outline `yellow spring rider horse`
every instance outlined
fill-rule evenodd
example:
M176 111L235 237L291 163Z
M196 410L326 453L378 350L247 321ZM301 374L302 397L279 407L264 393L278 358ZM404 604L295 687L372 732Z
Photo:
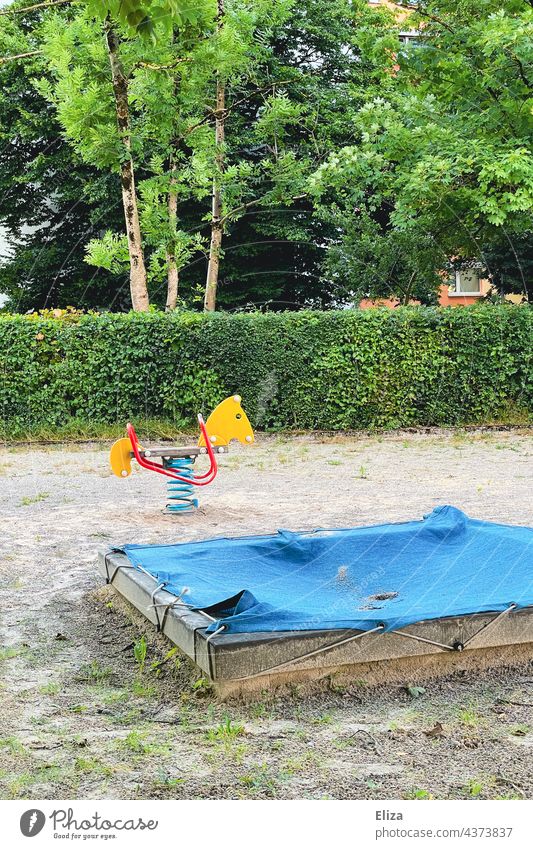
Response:
M139 443L133 425L127 424L127 436L114 443L110 452L110 463L113 473L119 477L128 477L131 472L131 460L135 459L139 465L148 470L156 472L169 478L167 510L171 512L189 512L198 507L198 500L194 495L194 488L208 485L215 479L218 469L216 455L226 453L232 440L237 440L245 445L254 443L254 435L249 421L241 405L241 396L233 395L221 402L210 415L205 423L202 416L198 415L200 434L197 446L151 448L145 450ZM193 466L198 455L207 455L210 465L206 473L194 475ZM152 458L160 459L155 463Z

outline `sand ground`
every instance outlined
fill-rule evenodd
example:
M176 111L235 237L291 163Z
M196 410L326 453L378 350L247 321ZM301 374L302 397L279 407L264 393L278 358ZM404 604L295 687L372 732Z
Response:
M0 448L0 584L1 606L0 690L0 798L14 798L532 798L533 665L455 676L429 683L416 697L406 689L410 682L372 689L359 682L314 693L262 693L249 703L216 701L204 678L137 617L133 617L96 575L95 560L98 549L126 542L170 542L216 535L366 524L419 518L438 504L450 503L481 519L533 525L531 489L533 462L531 431L397 433L383 436L259 436L256 446L235 449L223 459L217 481L201 494L201 507L193 516L166 516L163 478L138 469L124 482L110 475L105 444ZM148 655L142 672L134 655L145 635Z

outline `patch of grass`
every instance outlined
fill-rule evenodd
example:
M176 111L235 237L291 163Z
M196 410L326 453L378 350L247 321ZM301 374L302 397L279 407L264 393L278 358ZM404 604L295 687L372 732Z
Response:
M120 748L126 749L128 751L138 754L146 754L150 752L150 745L145 742L147 735L136 730L132 730L120 743Z
M63 777L64 771L58 764L47 764L33 771L26 771L15 776L8 784L9 793L11 798L19 798L24 795L27 788L43 782L52 782L57 781Z
M422 788L413 787L406 793L404 797L405 799L420 800L429 800L435 797L428 791Z
M455 448L460 448L471 441L471 435L463 429L459 428L454 431L450 441L451 445Z
M53 428L42 426L15 430L11 427L0 426L0 440L9 443L17 442L30 443L55 444L65 442L81 442L96 440L106 441L114 440L124 435L124 427L122 422L114 424L107 424L85 421L78 419L71 419L64 425ZM146 440L161 439L175 442L193 435L197 437L197 432L193 429L189 431L177 428L174 422L162 419L134 419L133 423L138 433L142 433Z
M196 693L209 693L212 689L212 685L208 678L202 677L194 681L190 688Z
M176 787L184 783L185 779L178 777L174 777L170 776L168 772L160 766L157 771L156 776L154 779L154 783L160 785L164 787L171 788Z
M233 722L228 716L217 726L207 730L206 735L207 740L213 747L215 752L222 753L225 758L229 758L238 763L242 763L244 756L248 750L248 746L243 743L239 743L239 739L245 733L243 725ZM213 763L213 756L208 755L207 758Z
M11 753L17 754L21 754L26 751L24 746L18 738L14 736L9 736L11 737L0 738L0 749L5 750Z
M55 682L49 682L39 688L39 692L44 695L57 695L60 691L60 687L59 683Z
M227 456L225 459L225 466L234 470L239 470L241 465L242 459L238 456Z
M347 688L345 684L339 683L336 679L336 673L331 674L333 675L328 676L327 682L329 691L339 694L343 694L347 692Z
M475 777L468 780L462 790L471 798L479 798L482 794L486 794L489 790L495 786L496 782L496 778L493 776L486 777Z
M142 719L142 711L137 707L131 707L123 713L116 714L112 718L113 722L120 726L126 726L136 724Z
M466 784L464 788L465 792L470 796L474 798L478 797L484 789L484 784L482 780L476 779L470 779Z
M318 725L324 725L331 724L334 718L332 714L328 713L325 713L321 715L312 719L312 723Z
M105 776L111 776L113 773L113 769L94 758L77 757L74 763L74 769L78 772L95 774Z
M211 742L221 742L226 744L234 742L238 737L244 734L244 725L237 723L233 723L229 716L226 716L223 722L216 727L208 730L207 733L207 739Z
M83 666L79 673L78 680L84 681L90 683L100 684L108 680L112 674L112 670L107 667L103 668L97 660L93 660L90 664Z
M342 751L356 745L355 737L350 736L348 737L338 737L331 741L331 745L336 749Z
M278 784L270 773L268 764L265 762L251 768L247 773L239 778L240 783L245 786L252 796L261 796L276 797L278 790Z
M152 698L156 695L157 691L156 687L152 684L145 683L145 682L138 679L135 679L132 683L131 687L133 695L138 698Z
M521 737L527 736L531 731L531 727L526 724L520 724L513 726L510 730L510 734L514 736Z
M295 774L304 771L317 762L317 756L314 752L308 751L301 756L289 759L283 764L280 770L280 777L287 779Z
M158 754L163 755L169 753L169 744L159 742L154 744L147 739L147 733L134 729L122 740L118 744L119 748L138 755L147 755Z
M130 699L130 694L127 690L123 689L110 689L107 693L102 694L102 700L104 704L112 705L126 702Z
M458 711L458 719L461 724L473 729L479 728L484 723L484 719L475 706L471 705L464 708L460 708Z
M135 641L133 648L134 657L138 667L140 675L144 672L146 661L148 645L146 638L144 635Z
M29 506L35 503L37 503L45 500L49 497L50 493L46 492L40 492L33 496L24 496L21 500L19 506Z
M22 654L26 651L26 647L4 646L0 646L0 662L16 657Z
M167 652L161 660L154 661L150 666L150 671L158 677L161 673L164 666L168 664L176 671L180 670L182 663L181 659L179 656L179 651L177 647L173 647Z
M49 725L51 721L49 717L42 715L32 715L30 718L30 722L32 726L39 727Z

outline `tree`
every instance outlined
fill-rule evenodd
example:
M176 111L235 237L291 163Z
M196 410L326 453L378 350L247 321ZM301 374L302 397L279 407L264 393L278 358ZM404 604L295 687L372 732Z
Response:
M500 238L484 245L483 252L484 263L494 285L501 294L516 293L525 295L529 300L533 300L533 230L529 229L514 234L503 231Z
M204 301L204 309L208 311L215 310L223 229L222 216L222 201L221 182L225 165L224 147L225 141L226 105L226 81L223 75L222 69L218 68L216 72L216 95L214 115L215 129L215 172L213 178L211 218L211 232L206 285ZM225 21L225 0L217 0L216 32L219 37L222 33Z
M240 200L233 208L226 198L224 220L223 280L218 302L228 307L257 303L286 308L315 304L324 306L338 301L337 282L322 272L322 261L328 238L333 238L334 228L316 220L308 194L307 178L323 160L353 137L353 115L367 88L382 79L383 52L391 42L387 20L370 16L365 0L332 0L324 16L324 4L315 0L292 4L272 27L267 47L255 60L253 78L233 88L232 99L238 102L238 108L230 107L225 126L225 160L228 172L222 182L223 194L234 192L235 170L249 168L249 179L241 183ZM368 35L362 50L358 39L362 29Z
M113 169L120 173L130 271L130 286L133 309L144 310L149 308L148 283L144 251L136 172L143 164L143 144L150 140L154 146L149 155L157 157L163 144L155 137L154 126L135 113L155 102L153 97L148 96L145 104L138 102L145 68L159 68L160 55L171 53L174 45L173 15L151 19L152 40L140 38L129 17L127 24L120 25L112 20L109 9L102 24L93 18L93 4L89 3L87 10L81 10L65 30L58 30L54 16L48 17L42 29L43 51L54 78L54 85L43 79L39 91L55 105L66 136L83 159L102 170ZM88 253L88 261L103 264L109 269L120 266L123 255L123 239L108 233L101 242L92 239ZM206 14L205 20L200 16L201 2L190 14L183 11L183 4L173 4L175 17L184 22L184 31L189 38L191 27L197 38L209 23L210 3L202 4ZM176 289L175 250L167 244L166 258L172 269L169 273L170 287ZM167 209L171 230L175 225L174 204L169 195ZM105 75L102 30L104 34L111 74ZM165 131L174 121L170 112L161 128L163 138L167 138ZM166 301L175 302L176 295L172 293Z
M38 9L23 16L7 15L0 19L0 54L33 53L23 60L6 62L0 65L0 142L2 149L2 167L0 171L0 221L7 229L9 256L3 259L0 269L0 291L10 297L10 308L22 311L41 307L74 304L85 307L113 304L114 308L123 308L127 302L122 293L123 279L103 270L89 275L84 259L85 245L102 230L116 227L120 212L114 199L119 191L118 180L83 163L64 139L53 108L32 86L31 80L47 74L45 62L39 51L38 29L47 10ZM72 14L66 6L60 13L65 23ZM28 5L24 0L18 0L9 10Z
M130 111L128 93L128 79L125 75L119 53L120 39L115 25L107 17L104 27L112 78L118 134L123 147L120 157L120 172L123 204L130 265L130 290L133 309L137 311L147 311L149 307L149 299L139 216L137 194L135 183L135 172L132 154Z
M368 237L359 241L353 237L353 230L368 234L368 220L373 222L376 252L385 239L398 248L408 275L410 251L420 233L430 243L437 271L439 254L457 262L479 258L498 286L498 275L489 265L490 247L529 232L533 203L533 160L530 143L533 121L531 111L533 40L533 8L523 0L421 0L408 25L421 29L421 45L397 50L386 96L371 97L354 118L355 144L340 149L315 175L311 184L318 207L327 216L333 215L344 233L340 243L358 262L368 250Z
M120 23L129 30L131 34L138 35L156 42L163 32L169 38L172 34L175 27L183 27L191 24L195 25L204 19L205 5L201 0L103 0L84 0L88 10L95 17L105 21L108 17Z
M90 234L86 257L104 280L122 280L128 268L138 273L153 303L172 309L177 302L200 306L210 291L211 304L233 309L261 303L276 307L335 304L350 296L353 288L334 260L339 223L336 218L315 215L316 185L308 177L333 154L356 139L354 115L372 90L388 91L394 84L390 74L395 37L388 16L375 16L364 0L329 0L327 16L320 0L303 0L299 3L239 0L227 0L217 28L213 0L194 4L193 18L159 20L152 3L142 6L151 23L146 28L139 17L127 19L133 4L78 4L68 12L42 12L43 22L31 33L32 44L44 51L45 64L35 85L51 117L56 116L72 149L70 170L73 180L79 169L99 177L98 205L115 209L126 186L124 205L132 243L116 219ZM113 92L109 52L104 35L109 13L116 15L111 50L116 85ZM204 287L199 270L205 267L212 285ZM92 200L89 180L82 194ZM186 6L176 1L173 14ZM117 197L106 195L104 189L117 191ZM140 299L147 306L146 291Z

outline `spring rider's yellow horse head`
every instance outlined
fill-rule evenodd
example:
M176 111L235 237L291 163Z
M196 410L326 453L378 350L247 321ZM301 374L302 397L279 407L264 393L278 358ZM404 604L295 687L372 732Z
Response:
M211 444L216 447L226 447L233 440L237 440L243 444L250 444L254 442L254 434L248 418L241 405L241 396L234 395L221 402L209 416L205 425ZM202 433L197 446L205 446L205 439Z

